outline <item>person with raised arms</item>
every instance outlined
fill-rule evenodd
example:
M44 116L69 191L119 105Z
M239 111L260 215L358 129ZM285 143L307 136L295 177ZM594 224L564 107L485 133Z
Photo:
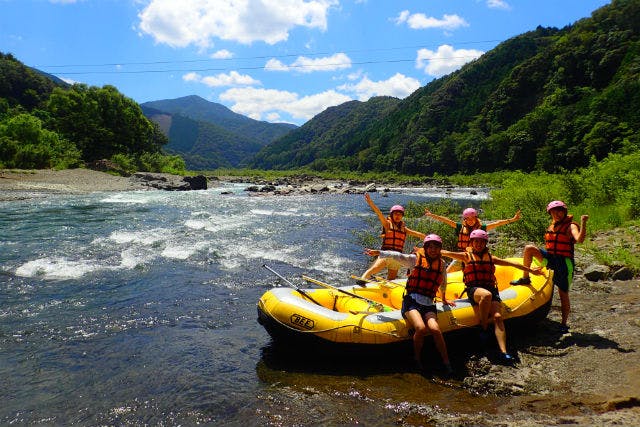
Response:
M507 260L492 256L487 246L488 242L488 234L485 230L475 229L470 234L470 244L464 252L441 251L442 256L458 260L464 263L463 274L463 280L468 297L473 306L481 328L481 340L486 342L488 323L493 320L496 340L501 353L502 363L514 364L514 358L507 352L506 337L506 332L502 315L502 305L495 275L495 265L510 266L537 275L543 274L540 268L531 269L530 267Z
M414 359L419 370L423 371L422 358L422 351L426 334L430 332L448 375L453 372L449 359L446 344L441 330L437 321L437 309L434 301L439 289L440 291L443 305L456 305L446 299L446 268L441 256L442 240L437 234L430 234L424 237L422 248L416 248L413 254L404 254L394 251L366 249L365 253L371 256L377 256L381 259L391 259L403 266L407 267L411 270L407 279L406 288L402 303L401 311L402 315L414 331L413 337Z
M405 208L400 205L395 205L390 208L389 216L385 217L381 211L375 204L368 193L364 193L365 200L377 216L383 228L382 241L381 250L402 253L407 235L415 237L421 240L425 239L425 234L408 228L403 220ZM363 286L369 278L386 267L387 269L387 279L392 280L397 278L398 271L400 266L398 262L390 258L378 258L360 277L357 283Z
M462 222L457 222L446 217L434 214L427 208L424 215L428 217L448 225L454 228L458 238L457 243L457 249L462 252L469 246L470 240L470 233L474 230L480 229L486 231L508 224L518 221L521 217L521 211L518 209L514 216L508 219L498 220L485 224L484 225L478 217L478 213L476 209L470 207L463 210L462 215ZM457 271L464 267L459 268L455 259L449 266L447 270L449 272Z

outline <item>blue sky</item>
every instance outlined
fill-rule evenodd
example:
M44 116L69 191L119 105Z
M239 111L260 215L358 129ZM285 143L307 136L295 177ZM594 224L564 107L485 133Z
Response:
M509 38L534 29L539 25L560 28L590 16L590 12L610 2L601 0L99 0L0 0L0 51L13 54L20 61L69 81L98 86L113 85L122 93L140 103L195 94L257 120L302 124L328 107L356 99L364 101L372 96L387 95L403 98L435 78L448 74Z

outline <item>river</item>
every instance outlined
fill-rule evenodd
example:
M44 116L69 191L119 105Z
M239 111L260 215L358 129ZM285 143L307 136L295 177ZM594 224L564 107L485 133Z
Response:
M205 191L180 192L140 191L70 195L31 193L24 200L0 201L0 378L0 424L83 425L379 425L423 423L428 417L461 411L491 411L496 399L474 397L456 384L433 381L403 369L402 361L354 359L304 355L301 349L277 348L256 320L256 300L278 280L261 266L265 263L299 285L302 273L338 285L349 284L349 274L359 274L370 262L362 252L361 232L375 233L379 228L361 195L249 196L243 184L225 184ZM468 189L452 191L413 188L373 194L373 199L384 211L394 204L443 198L466 199L476 206L487 194L471 195Z

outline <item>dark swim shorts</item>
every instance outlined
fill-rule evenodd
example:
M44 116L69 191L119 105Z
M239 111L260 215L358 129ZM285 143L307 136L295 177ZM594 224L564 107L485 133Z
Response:
M546 263L546 267L554 271L553 282L559 289L565 292L569 292L573 277L574 267L574 262L572 258L549 254L545 249L539 248L542 255Z
M427 313L431 312L433 313L437 313L437 309L435 303L431 305L424 305L417 302L414 298L409 295L405 295L402 304L401 313L404 317L406 312L414 309L419 311L420 315L424 317Z
M492 301L494 301L501 302L501 298L500 298L498 289L495 287L490 288L490 289L479 287L466 287L466 290L468 297L469 300L472 305L477 305L473 297L476 290L479 289L485 289L490 291L492 296Z

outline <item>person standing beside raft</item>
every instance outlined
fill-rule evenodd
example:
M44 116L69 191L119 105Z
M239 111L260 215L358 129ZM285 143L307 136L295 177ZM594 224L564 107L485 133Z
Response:
M484 341L487 337L487 328L491 319L494 323L494 331L501 354L502 362L512 364L515 359L507 352L506 339L506 332L502 315L502 306L495 274L495 265L510 266L537 275L543 274L539 268L536 269L496 257L491 255L487 247L488 241L488 234L483 230L478 229L470 232L470 244L464 252L457 252L441 251L442 256L458 260L463 263L463 280L467 294L477 316L481 327L481 337Z
M458 238L457 243L457 249L464 252L469 245L471 232L478 229L488 231L503 225L509 224L518 221L521 217L521 211L518 209L513 218L493 221L487 224L483 224L478 217L477 211L473 208L465 208L462 214L462 222L456 222L446 217L434 214L427 208L424 215L428 217L446 224L454 228ZM456 259L449 266L447 271L450 272L461 269L456 267Z
M551 218L551 223L545 233L545 249L538 248L534 245L526 245L523 252L523 262L524 266L530 266L534 257L541 264L546 263L546 267L554 271L553 282L557 287L561 303L561 332L566 333L570 331L567 323L570 312L569 290L572 282L575 263L574 258L574 243L582 243L586 236L586 225L589 215L581 215L581 226L573 221L573 215L568 215L567 205L562 201L556 200L547 204L547 211ZM524 285L532 283L526 270L522 277L511 282L512 285Z
M375 204L368 193L364 194L365 200L377 216L383 228L383 232L382 236L383 240L381 250L384 251L394 251L399 253L403 253L406 236L410 235L423 240L426 234L407 228L403 220L404 212L404 208L399 205L392 206L388 217L385 217L381 211ZM392 280L396 278L400 267L399 263L390 258L378 258L361 276L357 283L363 285L374 274L387 267L387 279Z
M438 235L429 234L424 239L422 248L418 248L411 254L404 254L393 251L385 251L366 249L365 253L371 256L377 256L381 259L392 259L396 262L411 269L407 281L401 309L402 314L414 331L413 339L414 359L419 369L423 370L421 359L423 345L426 334L430 332L434 340L435 345L442 359L447 374L449 375L453 372L450 364L446 344L442 332L437 321L437 311L434 299L439 288L441 293L443 305L456 305L446 299L446 268L441 256L442 240Z

